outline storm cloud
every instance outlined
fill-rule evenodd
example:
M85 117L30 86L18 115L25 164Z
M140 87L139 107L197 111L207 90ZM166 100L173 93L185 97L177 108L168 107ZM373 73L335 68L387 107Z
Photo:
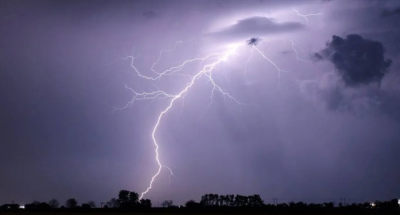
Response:
M314 54L314 58L317 60L328 60L334 64L336 71L346 86L355 87L362 85L367 85L374 82L380 83L382 79L388 71L389 68L392 62L390 59L385 59L385 49L382 42L366 39L357 34L350 34L344 38L334 35L331 41L327 43L327 47L319 53Z
M238 20L236 24L227 27L218 31L212 32L205 35L206 38L210 38L214 40L222 40L220 41L229 40L242 40L250 37L259 36L263 36L272 35L280 33L284 33L299 30L304 28L303 24L296 22L283 22L279 23L270 18L259 16L255 16L244 19Z
M385 59L385 49L382 42L366 39L357 34L351 34L344 38L334 35L331 41L327 43L325 48L312 56L313 60L317 62L325 60L329 60L335 66L335 73L327 73L318 81L306 81L301 84L302 92L321 102L323 107L330 111L346 113L351 113L355 115L384 115L396 120L400 119L399 115L395 110L400 105L400 96L385 89L380 89L380 84L385 75L389 72L389 68L392 62L390 59ZM378 87L372 84L373 83L378 83Z
M64 1L59 3L49 0L31 1L12 0L0 2L0 96L2 100L0 109L0 140L2 147L0 154L0 204L12 202L23 204L36 200L45 201L55 198L62 202L72 197L81 203L93 200L98 204L118 195L120 188L142 193L157 170L153 140L151 134L160 112L170 105L170 98L153 101L138 101L122 111L112 111L126 105L134 94L124 86L130 87L137 92L149 92L159 89L174 94L188 83L188 76L169 76L154 82L140 78L134 70L130 60L118 60L129 55L137 57L132 64L142 73L153 77L152 66L160 55L160 51L172 49L177 41L189 41L179 43L174 51L163 52L159 62L154 68L159 73L190 58L204 57L211 53L223 51L220 42L201 40L205 35L231 43L230 39L240 39L242 44L253 36L264 39L256 46L281 69L291 72L278 74L275 67L247 46L239 47L236 55L216 67L212 76L220 86L244 105L240 105L216 91L210 106L213 87L206 77L198 79L186 95L177 101L162 121L156 135L160 146L160 160L174 171L174 178L164 168L150 192L144 197L151 199L154 205L170 198L179 206L190 199L197 200L206 193L231 194L260 194L267 204L277 197L280 202L298 201L313 202L337 201L346 197L349 203L390 199L399 194L400 171L394 171L400 161L400 123L399 110L400 84L396 80L399 71L398 16L380 17L382 10L393 6L376 1L359 1L335 0L325 4L320 0L244 1L200 0L158 0L116 1L102 0ZM380 89L372 83L354 87L346 86L328 57L321 52L333 35L345 36L347 34L360 34L365 38L382 42L387 49L385 56L393 60L389 73L383 76ZM193 74L215 59L190 63L179 74ZM316 52L321 55L321 63L308 63L298 60ZM309 17L309 24L305 26L304 18L293 12L292 8L298 9L301 14L318 13L322 15ZM290 40L295 41L298 57L292 48ZM274 19L258 16L265 14Z

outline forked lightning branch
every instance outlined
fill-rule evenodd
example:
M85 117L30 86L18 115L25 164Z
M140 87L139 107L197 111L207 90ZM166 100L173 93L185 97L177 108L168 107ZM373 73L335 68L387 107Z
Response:
M190 75L186 75L190 79L183 89L176 94L171 94L161 90L146 92L137 92L128 86L124 86L133 93L132 100L128 102L125 106L115 110L121 110L126 108L131 105L136 101L142 100L165 99L169 99L168 105L165 108L158 116L152 131L151 136L155 149L155 157L158 167L156 172L152 177L148 186L145 191L141 193L139 199L142 199L146 193L147 193L152 189L153 183L163 168L167 169L172 176L173 174L171 169L163 164L159 156L159 144L167 144L165 143L161 143L156 137L159 126L162 122L163 117L168 113L177 101L181 98L196 84L202 84L198 81L203 77L207 78L208 82L212 84L211 98L216 91L220 93L225 97L229 98L239 105L243 105L238 100L220 87L213 78L212 72L222 63L228 61L231 56L238 55L237 51L239 47L246 45L244 43L228 46L225 51L212 53L202 58L195 58L186 60L181 64L170 68L161 72L154 71L154 66L158 63L163 53L173 51L177 48L175 47L182 42L178 41L173 49L164 50L159 53L159 57L150 70L154 73L154 76L145 75L136 68L134 62L135 58L133 56L129 56L124 59L131 60L131 66L139 78L155 81L162 78L164 76L171 76L181 71L184 67L190 63L198 61L199 62L212 61L206 64L195 74L191 76ZM255 50L264 59L273 65L280 77L280 73L285 71L280 69L277 65L262 52L256 46L260 40L259 38L252 38L246 42L252 49L252 54Z
M136 101L144 100L169 99L165 108L158 114L157 119L152 129L151 136L155 149L155 159L158 165L157 170L150 180L148 187L140 195L139 200L143 198L152 188L154 182L159 175L163 168L169 171L172 176L173 174L172 169L163 164L159 155L159 148L160 144L168 144L157 139L157 133L161 123L167 123L163 121L164 116L169 113L169 112L177 101L183 98L192 87L197 84L201 84L200 79L205 77L208 81L207 82L212 84L211 99L212 99L215 92L221 93L226 98L230 99L240 105L244 105L217 84L212 75L219 65L228 60L233 56L238 54L238 49L246 45L245 41L241 44L236 44L226 47L224 51L212 53L200 58L194 58L186 60L180 64L167 69L161 72L156 71L154 68L159 62L163 54L175 51L178 45L184 42L178 41L172 49L164 50L160 51L158 59L153 64L151 68L152 76L146 75L138 70L135 65L135 56L128 56L123 59L130 60L132 69L133 69L138 77L147 80L156 81L166 76L183 75L190 78L178 94L171 94L162 90L159 90L147 92L138 92L128 86L124 86L133 93L132 99L124 106L114 110L121 110L130 106ZM278 75L278 85L280 81L281 72L288 72L283 70L274 62L262 51L255 46L260 42L260 38L255 37L246 41L247 45L251 46L251 53L246 62L246 68L249 61L255 52L261 56L265 61L274 67ZM204 64L198 72L193 75L181 74L180 72L189 64L194 62L200 62ZM320 14L303 15L295 11L300 16L308 21L307 17L313 15L318 15ZM297 57L297 52L292 41L292 45Z

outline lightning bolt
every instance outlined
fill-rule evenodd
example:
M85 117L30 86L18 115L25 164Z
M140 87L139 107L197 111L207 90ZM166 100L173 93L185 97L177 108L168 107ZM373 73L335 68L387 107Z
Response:
M260 51L254 44L251 48L257 51L260 55L261 57L267 61L277 70L278 74L278 86L280 85L281 75L282 71L283 72L289 73L289 71L283 70L278 67L271 59L265 56L264 52Z
M254 52L254 48L252 47L251 51L251 55L250 53L248 60L247 58L245 65L244 76L246 80L246 82L250 82L249 81L246 74L247 74L247 66L252 57Z
M135 101L148 100L152 101L162 99L169 99L168 105L159 114L151 133L152 142L155 148L155 159L157 163L157 172L152 176L148 186L140 195L139 200L141 200L153 187L154 182L161 172L163 168L168 170L170 173L170 178L174 175L172 169L162 163L160 159L160 155L159 151L160 145L156 135L163 118L168 112L170 112L177 100L182 99L183 101L188 92L198 81L202 77L207 79L207 83L212 83L209 108L211 106L215 92L218 92L222 94L224 98L228 98L239 105L247 105L240 102L217 84L213 78L213 71L221 64L229 60L230 56L237 55L237 49L246 44L232 45L228 47L222 52L217 52L209 54L204 57L199 57L186 60L182 63L160 72L156 71L155 68L159 63L163 54L175 51L178 45L186 42L177 41L173 48L160 51L157 59L150 68L152 75L146 75L140 72L134 65L136 58L133 54L124 58L120 58L124 60L130 60L130 65L137 76L145 80L156 81L161 79L166 76L178 75L187 77L189 79L184 88L178 94L171 94L159 89L149 92L138 92L126 85L125 88L132 92L133 95L131 100L124 106L119 108L115 108L114 111L125 109L132 105ZM252 44L251 49L251 53L246 62L245 67L244 75L246 79L247 65L255 53L258 53L260 57L273 66L277 72L278 76L278 86L280 83L282 72L290 72L285 70L280 69L276 63L272 60L262 51ZM180 73L184 67L195 62L200 62L198 72L193 75L184 74ZM321 13L304 15L300 14L297 10L293 9L298 15L303 17L308 24L307 16L319 15ZM292 47L296 54L297 59L304 61L298 57L298 53L296 49L296 46L292 40Z
M239 105L245 105L227 92L223 90L223 88L216 83L212 76L212 73L218 65L228 60L233 55L237 55L236 51L242 45L234 45L226 49L226 51L219 53L213 53L201 58L195 58L187 60L177 66L172 67L162 72L157 72L154 68L159 62L163 53L174 51L177 45L183 43L179 40L172 49L169 49L160 51L159 56L155 63L152 64L151 70L154 74L154 76L148 76L141 73L134 65L135 56L131 55L121 59L132 60L130 64L132 68L140 78L155 81L160 79L164 76L170 76L180 71L188 64L197 61L203 63L207 60L214 60L214 62L206 64L202 67L202 69L193 76L187 75L190 79L184 88L177 94L171 94L161 90L158 90L150 92L138 92L125 85L125 88L131 91L133 95L132 99L124 107L116 108L113 111L125 109L132 105L135 101L146 100L170 99L168 106L159 114L151 134L152 141L155 147L155 157L158 167L156 172L151 179L148 187L140 195L139 200L141 199L152 189L154 181L161 172L163 168L167 169L170 173L170 177L173 176L173 171L167 166L162 164L159 154L159 143L156 137L157 131L163 118L171 109L178 99L183 98L201 77L206 77L212 85L209 108L211 106L215 92L219 92L225 97L229 98ZM247 65L254 52L257 52L263 59L267 61L275 68L278 73L278 79L280 83L281 72L289 72L279 68L278 66L259 49L254 45L251 46L251 56L247 59L245 71L247 69Z
M300 61L307 63L307 61L303 59L300 58L297 49L296 51L296 47L298 48L303 52L305 51L300 47L295 44L293 40L289 40L291 41L291 45L294 52L295 52L296 58L299 62Z
M306 24L310 23L309 22L308 17L312 16L316 16L321 15L321 13L317 13L305 14L301 14L298 12L299 11L293 8L292 10L299 16L303 17L305 20Z
M155 124L152 130L151 135L152 141L155 147L155 158L158 167L156 172L152 177L148 186L145 191L142 192L139 199L141 199L152 189L154 181L161 172L163 168L167 169L170 173L170 177L173 176L173 171L167 166L162 164L160 159L159 148L160 146L156 136L158 129L163 118L172 108L178 99L183 98L187 93L196 83L201 77L207 78L208 82L212 84L212 88L210 96L210 103L208 107L211 106L215 92L218 92L222 94L224 98L228 98L236 103L240 106L245 104L240 102L234 97L227 92L220 86L216 82L213 78L212 73L217 67L220 64L227 61L232 55L238 55L236 52L241 45L233 45L229 47L223 52L212 53L204 57L190 59L185 61L179 65L170 68L161 72L157 72L154 68L159 62L163 53L174 51L177 45L181 44L182 42L178 41L173 48L160 51L159 56L156 61L152 66L150 70L153 72L153 76L144 75L135 67L134 63L135 57L132 55L121 59L132 61L129 64L138 76L143 79L154 81L158 80L165 76L170 76L180 71L188 64L198 61L203 63L211 59L213 62L206 64L193 76L185 75L185 76L190 78L185 87L178 94L171 94L161 90L157 90L149 92L138 92L126 85L125 88L132 92L133 95L131 100L124 107L116 108L113 111L125 109L132 105L135 101L146 100L170 99L168 105L158 116ZM281 69L259 49L253 44L251 51L252 53L246 63L246 66L254 52L257 52L260 56L271 64L277 70L280 81L280 73L286 71Z
M170 68L162 72L155 71L154 67L158 64L162 54L165 52L170 52L175 50L177 45L183 42L177 41L173 49L163 50L159 53L157 61L152 65L151 70L156 76L148 76L141 73L134 65L135 58L133 55L122 58L125 60L131 60L131 66L138 76L141 78L154 81L160 79L164 76L170 76L180 71L188 64L197 61L203 62L207 60L217 59L212 63L206 64L199 72L192 76L184 75L191 78L189 82L178 94L170 94L164 91L160 90L149 92L137 92L126 85L124 86L133 93L132 99L124 107L113 109L116 110L122 110L132 105L135 101L144 100L164 99L168 98L170 99L169 104L158 116L155 126L153 128L151 135L153 143L155 147L155 157L158 167L157 171L151 178L149 185L145 191L141 193L139 199L142 199L145 194L151 189L154 181L160 173L163 168L167 168L173 177L173 173L171 169L161 163L159 155L159 144L156 137L156 133L163 117L173 106L179 98L183 98L188 91L196 82L196 81L202 77L206 77L213 86L210 99L212 100L215 91L220 92L223 96L235 101L238 105L243 105L216 83L212 76L212 71L221 63L227 61L230 56L236 54L236 51L239 46L235 45L228 48L225 52L217 53L213 53L201 58L195 58L184 61L182 64Z
M226 52L215 62L211 64L205 65L202 70L192 77L190 82L185 88L176 95L172 96L169 104L160 114L154 127L151 135L154 145L155 145L156 159L158 165L158 169L155 175L151 179L150 183L147 189L143 192L141 194L139 199L142 199L145 194L150 190L155 179L160 173L162 168L165 166L161 164L159 157L159 145L156 139L155 135L160 124L162 117L170 110L177 99L178 99L188 91L202 75L206 75L214 86L213 90L218 89L223 95L227 95L231 98L235 99L227 93L222 90L222 88L215 84L214 80L212 79L211 74L206 74L211 72L218 64L226 59L236 50L233 49ZM203 61L215 54L212 54L202 59ZM182 68L184 65L182 64L178 67ZM168 95L165 92L164 95ZM220 55L219 53L215 55ZM167 168L171 171L172 173L171 169Z

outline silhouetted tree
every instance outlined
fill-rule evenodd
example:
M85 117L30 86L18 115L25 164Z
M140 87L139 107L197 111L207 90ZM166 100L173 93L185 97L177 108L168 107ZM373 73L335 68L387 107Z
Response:
M83 203L81 206L82 209L91 209L90 205L86 203Z
M311 203L307 206L310 208L317 209L318 208L322 208L322 205L320 204Z
M362 207L367 209L372 208L371 204L368 202L366 202L362 204Z
M259 207L264 206L264 202L263 201L259 195L245 196L239 195L233 196L235 195L229 195L223 196L225 195L211 194L206 194L201 197L200 205L203 207Z
M228 199L229 202L229 206L233 207L234 205L235 207L234 196L232 193L230 196L229 194L229 201Z
M30 210L48 210L52 207L50 205L44 202L33 201L31 204L27 204L25 205L25 209Z
M260 196L261 195L256 194L252 196L251 206L258 207L260 207L264 205L264 203Z
M141 207L147 208L151 208L152 204L150 199L141 199L140 202Z
M327 202L323 203L324 207L327 208L331 209L334 208L334 203L332 202Z
M48 203L44 202L42 202L38 205L38 209L41 210L47 210L51 209L51 207Z
M209 206L209 196L210 195L206 194L202 196L200 201L200 205L203 207L205 207Z
M289 206L289 205L285 203L280 203L282 204L277 204L277 208L288 208Z
M213 206L219 206L219 195L218 194L214 194L213 197Z
M65 207L68 208L76 208L78 206L78 202L75 200L77 199L71 198L67 200L65 204Z
M37 210L38 206L40 203L41 202L35 201L31 202L33 203L27 204L25 205L25 209L28 210Z
M163 207L169 207L173 206L173 201L171 200L166 200L162 202L161 205Z
M118 197L118 201L120 205L127 204L129 201L129 191L127 190L120 190L119 193Z
M200 207L200 203L197 202L193 200L190 200L185 203L185 207L190 208L196 208Z
M90 205L91 208L96 208L96 205L94 201L90 201L86 204Z
M96 206L94 201L89 201L89 202L82 204L82 208L87 209L95 208Z
M0 205L0 210L18 210L20 206L19 204L15 204L14 202L11 204L5 204L1 206Z
M296 202L289 202L289 207L296 209L302 209L307 207L307 204L304 203L300 201L301 202L294 203Z
M136 205L138 203L139 199L139 194L135 192L130 192L129 195L129 203L132 205Z
M126 208L134 207L136 206L140 206L139 199L139 194L135 192L131 192L127 190L122 190L119 192L118 199L119 207Z
M57 199L53 198L54 199L51 199L48 203L52 209L57 208L59 207L59 203Z
M105 204L107 205L105 206L108 206L108 208L117 208L121 205L119 205L119 201L117 199L113 198Z
M380 201L376 201L375 204L375 208L380 209L399 209L398 199L393 199L391 200L382 202Z
M237 207L243 207L248 205L246 205L247 201L247 197L239 195L237 195L235 196L234 205Z

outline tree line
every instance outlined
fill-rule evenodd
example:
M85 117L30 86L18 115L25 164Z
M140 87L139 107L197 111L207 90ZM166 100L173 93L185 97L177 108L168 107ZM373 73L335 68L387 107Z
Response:
M117 198L113 198L105 203L101 202L100 207L96 209L96 205L94 201L85 202L79 205L75 198L69 198L62 206L57 199L52 199L48 202L41 202L35 201L22 207L17 204L7 204L0 206L0 210L12 210L23 209L29 211L64 210L139 210L143 211L150 210L163 210L182 211L180 212L197 210L202 211L236 211L242 208L247 210L280 212L281 211L302 211L306 212L313 211L335 211L352 210L350 211L393 210L400 211L400 200L394 199L387 201L381 201L347 204L340 203L336 206L334 202L327 202L319 204L300 202L277 203L273 204L265 204L259 195L252 195L248 196L238 195L228 195L208 194L202 195L200 201L190 200L183 205L178 206L173 204L173 200L167 200L163 201L160 208L152 208L152 203L150 199L139 199L139 194L135 192L126 190L120 190Z
M210 194L206 194L201 197L200 205L204 207L216 207L220 206L225 207L260 207L264 205L263 201L259 195L246 196L238 195L226 195Z
M138 193L126 190L121 190L118 195L118 199L114 198L113 198L104 205L105 208L121 208L125 209L132 208L150 208L152 207L152 203L150 199L140 199L139 201L139 195Z
M21 205L12 203L13 204L5 204L0 206L0 210L14 209L37 210L44 211L42 210L59 209L92 209L97 207L94 201L84 202L80 206L75 198L68 198L64 204L65 205L61 205L57 199L52 199L48 202L44 202L34 201L21 207ZM147 199L139 199L138 193L125 190L121 190L118 195L118 198L113 198L106 203L101 202L100 208L119 208L123 209L136 208L151 208L152 206L151 200Z

